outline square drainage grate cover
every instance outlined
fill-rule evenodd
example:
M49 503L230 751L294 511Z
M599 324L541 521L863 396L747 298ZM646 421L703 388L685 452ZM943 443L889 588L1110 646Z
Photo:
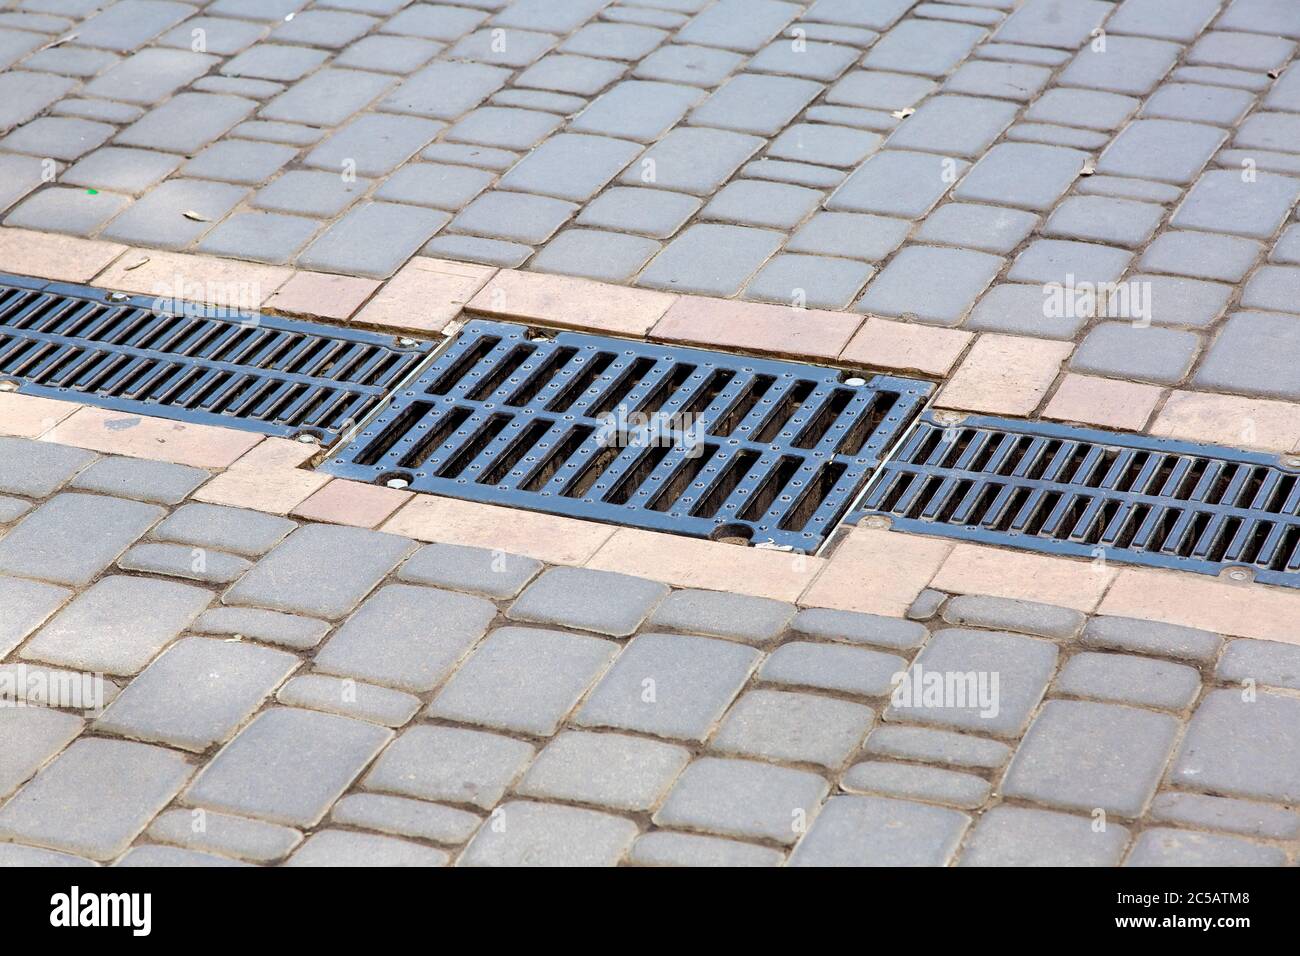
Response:
M1239 567L1260 582L1300 587L1300 468L1285 467L1275 456L1214 446L1064 426L976 416L949 425L926 412L893 456L878 472L852 521L871 515L889 516L896 530L958 538L1053 554L1099 557L1138 564L1213 574Z
M0 382L12 382L20 393L78 400L91 405L190 422L219 425L281 436L311 434L327 445L372 412L387 392L404 381L433 349L433 342L403 344L391 337L247 313L115 293L92 288L0 275Z
M547 339L520 325L474 320L466 324L448 348L322 469L336 476L406 486L418 491L701 537L733 537L804 551L815 550L840 520L887 449L919 411L933 387L927 382L883 376L862 380L836 369L566 332Z

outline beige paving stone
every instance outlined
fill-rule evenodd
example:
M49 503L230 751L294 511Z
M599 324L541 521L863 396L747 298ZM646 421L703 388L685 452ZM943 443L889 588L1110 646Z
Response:
M1113 565L1092 561L1017 552L958 542L931 582L931 587L943 591L1034 601L1089 612L1095 608L1118 571Z
M1292 403L1209 393L1176 390L1171 392L1151 428L1152 435L1196 441L1283 451L1295 450L1300 443L1300 406Z
M419 495L402 507L380 530L421 540L480 547L518 554L557 564L580 565L588 561L614 532L612 527L564 517L428 495Z
M358 324L433 332L439 331L449 322L457 317L464 306L498 270L492 267L417 256L392 276L353 320Z
M95 286L138 294L203 302L255 312L265 300L290 278L294 271L287 268L213 257L153 250L129 249L93 280Z
M1044 411L1044 417L1065 421L1131 431L1143 431L1164 390L1155 386L1070 373L1066 375Z
M853 529L830 556L826 567L798 601L804 605L902 617L920 592L925 588L954 547L952 541L915 535L906 535L860 525Z
M270 295L263 304L266 309L292 315L311 316L345 320L352 316L383 283L376 280L359 277L302 271L294 273L284 284Z
M214 426L189 424L85 406L61 422L43 436L44 440L125 456L165 461L203 468L225 468L262 440L262 436Z
M979 337L964 360L939 394L937 404L942 407L997 414L1025 415L1033 411L1047 392L1058 374L1061 364L1074 348L1071 343L1059 342L996 334L986 334Z
M36 438L47 432L83 406L77 403L0 391L0 435L31 438Z
M343 479L334 479L292 510L292 515L312 520L370 528L374 528L391 516L394 511L413 497L411 492Z
M618 529L588 563L587 567L644 577L677 586L730 592L793 601L813 579L824 564L823 559L784 552L757 549L637 529Z
M654 340L767 353L784 356L834 359L840 355L862 321L862 316L850 313L805 309L694 296L683 296L678 299L655 326L651 336Z
M88 282L108 267L116 259L128 250L125 245L49 233L10 228L0 228L0 262L6 272L68 282Z
M191 497L195 500L277 514L286 514L331 480L330 476L311 471L289 468L267 469L231 468L210 480Z
M1300 592L1245 582L1240 583L1180 572L1128 568L1119 572L1097 611L1102 614L1155 620L1217 632L1221 634L1300 644L1300 633L1295 626L1300 617Z
M319 445L309 442L301 442L275 437L267 437L230 466L236 469L291 469L300 467L320 451Z
M574 277L502 269L472 298L467 307L470 311L500 318L528 321L592 331L601 331L643 336L680 300L675 295L647 290L630 288Z
M972 332L895 321L869 316L839 356L842 362L905 371L913 371L936 376L946 376L974 337Z

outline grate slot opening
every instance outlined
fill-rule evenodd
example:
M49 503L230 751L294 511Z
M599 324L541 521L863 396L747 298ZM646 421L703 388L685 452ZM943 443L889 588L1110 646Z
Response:
M500 342L500 338L488 336L480 339L468 348L426 389L426 393L432 395L446 395L465 378L468 373L488 356Z
M647 507L653 511L668 512L695 482L717 451L718 445L706 444L700 445L698 454L684 456L680 464L669 478L650 500Z
M484 484L495 485L501 483L542 439L552 427L550 422L540 419L534 419L525 425L503 453L497 460L478 480Z
M790 419L801 409L816 387L815 381L799 380L787 389L766 417L752 440L764 444L771 443L782 431Z
M523 488L530 491L539 491L556 476L567 461L574 456L595 430L589 426L577 426L571 430L550 449L530 476Z
M549 401L546 407L548 411L564 412L569 410L582 394L592 388L598 379L613 362L614 354L602 352L587 357L581 372L566 385L560 389L559 393Z
M699 500L692 510L692 515L706 517L715 517L762 456L753 449L743 449L731 457L726 466L710 488Z
M738 395L734 403L709 432L720 437L729 437L749 415L775 383L775 376L766 374L756 374L742 393Z
M793 456L781 456L775 467L770 469L739 513L741 520L756 521L762 518L775 503L802 468L803 459Z

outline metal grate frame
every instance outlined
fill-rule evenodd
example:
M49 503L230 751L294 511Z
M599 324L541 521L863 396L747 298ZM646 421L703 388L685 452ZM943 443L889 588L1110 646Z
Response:
M546 339L519 325L478 320L467 323L449 347L322 469L336 476L379 482L404 481L412 490L701 537L737 537L803 551L814 551L840 520L883 454L921 407L933 387L927 382L883 376L859 380L837 369L567 332ZM661 426L637 426L636 414Z
M374 411L387 392L407 379L435 345L387 336L253 314L250 318L228 318L212 307L186 305L175 314L160 308L157 299L0 274L0 380L17 383L19 393L80 400L90 405L196 423L220 425L279 436L312 435L327 446Z
M943 424L928 412L919 419L894 456L879 469L851 522L872 514L890 517L896 530L970 540L1043 553L1095 557L1150 566L1216 574L1228 568L1249 568L1259 582L1300 588L1300 469L1282 465L1276 456L1209 445L994 417L968 416L958 424Z

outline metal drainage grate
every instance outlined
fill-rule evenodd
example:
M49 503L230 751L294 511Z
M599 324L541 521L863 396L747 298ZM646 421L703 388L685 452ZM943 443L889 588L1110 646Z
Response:
M401 345L391 337L260 316L226 318L210 307L184 305L173 312L160 309L154 299L0 274L0 381L13 381L22 393L66 398L73 397L92 405L191 422L214 424L277 435L311 434L327 445L373 410L387 391L401 383L433 348L432 342Z
M926 382L880 376L864 381L828 368L564 332L546 340L517 325L473 320L458 334L453 344L323 469L336 476L403 484L420 491L702 537L735 537L813 551L842 516L887 447L915 415L932 387Z
M970 415L958 424L944 424L928 412L919 420L894 457L882 466L852 521L869 514L890 516L895 529L1004 545L1045 553L1104 557L1118 561L1216 574L1227 568L1250 568L1257 581L1300 588L1300 470L1279 466L1277 457L1226 448L1047 424Z

